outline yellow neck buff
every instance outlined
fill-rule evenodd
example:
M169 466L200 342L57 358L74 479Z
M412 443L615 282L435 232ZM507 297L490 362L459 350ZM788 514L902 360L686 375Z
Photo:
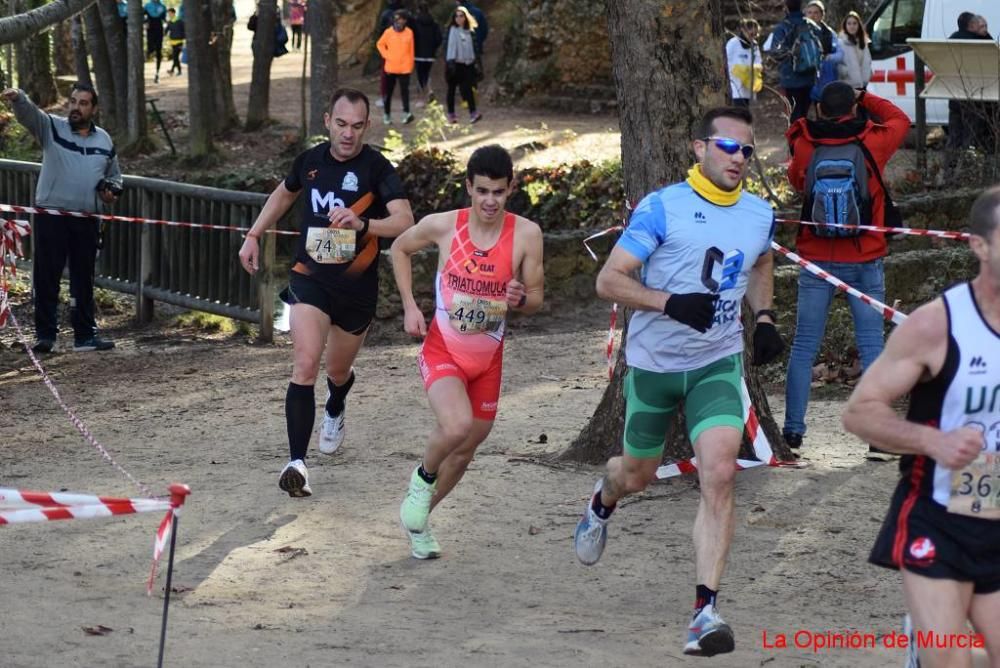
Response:
M698 194L713 203L722 206L731 206L737 203L742 193L742 186L730 191L722 190L708 179L702 172L700 163L697 163L689 169L686 181Z

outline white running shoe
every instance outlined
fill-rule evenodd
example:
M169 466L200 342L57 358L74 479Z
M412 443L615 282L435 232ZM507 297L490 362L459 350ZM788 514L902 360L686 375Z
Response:
M337 416L331 416L324 410L324 418L320 429L318 449L322 454L331 455L335 453L343 443L346 435L345 422L345 417L346 409Z
M911 616L907 613L904 617L903 630L903 634L908 637L908 642L905 661L904 659L904 668L920 668L919 649L917 645L917 637L912 622Z
M307 469L304 463L300 458L289 462L282 471L279 478L279 488L288 493L290 497L306 497L311 496L312 492L308 482L308 474Z

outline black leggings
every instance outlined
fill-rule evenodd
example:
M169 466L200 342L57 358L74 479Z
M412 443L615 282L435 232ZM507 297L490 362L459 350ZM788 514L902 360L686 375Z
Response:
M467 103L470 114L475 113L476 107L475 94L473 88L475 76L475 69L474 64L466 64L455 62L453 66L453 73L448 79L448 88L446 101L447 105L447 110L449 114L455 114L455 97L456 87L460 90L462 97Z
M386 91L384 101L384 113L389 114L391 110L391 100L394 92L396 81L399 81L403 109L404 113L409 113L410 109L409 100L409 74L400 74L386 73Z
M303 33L303 25L296 25L294 24L291 26L292 30L292 44L294 49L301 49L302 45Z
M178 75L182 72L181 59L182 52L184 47L183 44L172 45L171 59L172 57L172 64L170 72L176 71Z
M423 91L427 90L431 69L433 65L433 61L416 61L415 64L418 85L420 90Z

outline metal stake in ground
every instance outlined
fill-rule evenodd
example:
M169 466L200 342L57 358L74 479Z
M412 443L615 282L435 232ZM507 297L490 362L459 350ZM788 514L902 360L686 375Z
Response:
M162 668L164 653L168 614L168 608L171 594L175 547L179 517L178 509L183 505L185 498L190 492L190 487L180 484L173 484L170 486L171 502L173 507L170 545L168 559L168 566L165 584L165 590L159 646L157 668Z

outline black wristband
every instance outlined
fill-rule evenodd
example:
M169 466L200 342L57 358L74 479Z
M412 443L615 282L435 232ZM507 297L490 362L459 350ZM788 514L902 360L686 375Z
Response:
M762 316L767 316L771 318L772 322L776 322L777 319L774 311L769 309L764 309L757 311L755 315L756 320Z
M521 308L525 306L527 298L527 294L526 293L521 296L516 307Z
M362 237L368 233L369 229L370 222L368 218L364 217L359 217L363 224L362 228L358 231Z

